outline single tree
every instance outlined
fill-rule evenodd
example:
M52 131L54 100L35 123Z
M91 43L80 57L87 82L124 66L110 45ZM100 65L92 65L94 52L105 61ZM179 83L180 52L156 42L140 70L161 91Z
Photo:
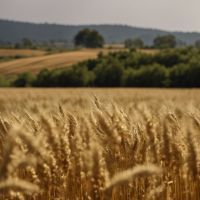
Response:
M177 41L176 43L176 39L174 35L172 35L168 34L170 35L158 36L156 37L153 42L154 44L154 48L160 48L158 49L168 48L172 48L176 47Z
M195 43L195 47L200 49L200 40L197 40Z
M130 48L128 49L137 48L143 48L144 47L144 43L142 39L138 38L134 39L129 39L125 40L124 44L125 46L125 48Z
M23 38L22 41L22 43L23 47L28 48L32 47L32 45L33 45L31 40L27 38Z
M103 47L104 41L104 40L103 36L99 34L96 30L85 29L80 31L79 31L75 37L74 40L75 46L82 46L88 48L94 48Z

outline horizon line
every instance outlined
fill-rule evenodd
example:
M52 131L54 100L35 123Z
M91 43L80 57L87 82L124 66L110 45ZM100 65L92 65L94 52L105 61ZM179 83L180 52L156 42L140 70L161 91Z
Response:
M4 21L15 22L22 23L26 23L38 25L46 25L44 24L50 25L67 26L100 26L104 25L111 26L124 26L132 28L146 29L150 30L154 30L166 32L177 33L200 33L200 31L192 31L176 30L168 30L160 28L145 27L141 26L136 26L127 24L109 23L99 23L91 24L87 23L77 24L69 24L53 22L34 22L21 20L9 19L4 18L0 18L0 20Z

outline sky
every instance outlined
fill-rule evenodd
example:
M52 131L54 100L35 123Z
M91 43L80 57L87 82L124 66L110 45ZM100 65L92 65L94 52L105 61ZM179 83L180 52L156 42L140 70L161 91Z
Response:
M73 24L124 24L138 27L153 28L174 31L196 31L200 32L200 14L199 10L200 6L200 0L0 0L0 19L7 19L19 21L23 21L44 23Z

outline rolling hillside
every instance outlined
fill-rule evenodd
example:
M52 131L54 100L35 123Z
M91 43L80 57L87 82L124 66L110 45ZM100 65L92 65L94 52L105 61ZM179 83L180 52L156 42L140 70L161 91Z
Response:
M179 32L172 32L154 29L150 29L140 28L123 25L76 25L78 26L72 25L44 24L39 24L20 22L4 20L0 20L0 41L5 42L13 42L11 43L19 42L23 38L29 38L35 41L63 40L67 40L70 44L72 42L73 38L78 31L84 28L90 28L98 30L104 37L107 43L119 43L123 42L126 38L135 38L139 37L143 39L146 44L152 44L153 39L157 36L171 33L175 35L178 41L181 41L187 44L193 44L196 40L200 40L200 33L194 32L195 33Z

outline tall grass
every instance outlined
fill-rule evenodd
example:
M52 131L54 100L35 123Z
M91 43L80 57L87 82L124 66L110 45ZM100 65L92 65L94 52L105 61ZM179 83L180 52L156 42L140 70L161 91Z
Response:
M200 108L198 103L200 99L199 91L140 90L23 90L2 90L0 96L0 199L23 199L34 200L47 199L66 200L93 199L97 200L124 199L142 199L196 200L200 199Z

